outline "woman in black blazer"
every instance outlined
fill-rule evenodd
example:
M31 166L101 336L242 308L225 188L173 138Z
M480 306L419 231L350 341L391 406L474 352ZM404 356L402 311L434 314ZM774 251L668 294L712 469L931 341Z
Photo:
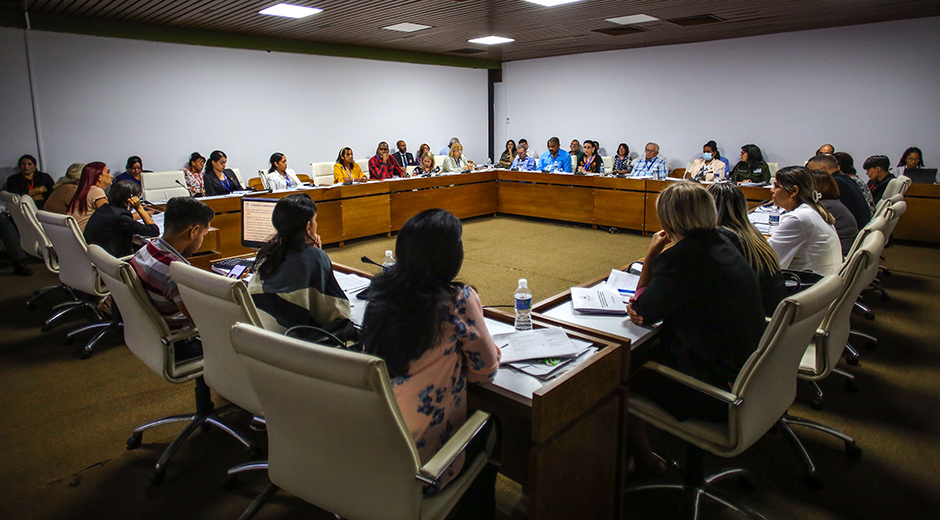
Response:
M637 369L650 360L666 365L719 388L727 389L758 344L765 328L761 291L757 276L742 254L716 230L717 215L714 199L699 183L679 182L668 187L657 197L657 213L664 230L655 234L645 259L636 295L628 309L631 320L638 325L662 322L659 344L644 352L635 352L631 365ZM654 396L657 403L679 420L727 421L728 405L647 370L638 370L631 380L631 393ZM629 439L637 468L659 473L665 470L663 463L650 450L643 421L631 417Z
M211 152L204 177L205 195L208 196L229 194L234 191L238 191L243 189L235 173L230 169L226 169L227 157L225 153L219 150Z

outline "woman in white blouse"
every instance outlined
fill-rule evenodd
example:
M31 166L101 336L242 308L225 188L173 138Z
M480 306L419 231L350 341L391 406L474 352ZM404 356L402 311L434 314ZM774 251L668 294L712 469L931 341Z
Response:
M842 263L841 247L838 235L834 227L834 219L820 202L821 194L817 191L812 173L806 167L793 166L778 170L772 189L772 199L775 204L786 211L769 240L780 261L781 268L793 270L808 270L824 276L837 273Z
M267 175L268 185L271 190L295 189L302 187L302 183L292 169L287 169L287 159L285 155L281 153L273 153L269 159L271 166Z
M472 169L475 165L473 162L468 160L462 156L462 151L463 149L460 143L454 143L451 147L448 156L444 160L442 166L442 171L446 173L449 172L460 173L466 170Z

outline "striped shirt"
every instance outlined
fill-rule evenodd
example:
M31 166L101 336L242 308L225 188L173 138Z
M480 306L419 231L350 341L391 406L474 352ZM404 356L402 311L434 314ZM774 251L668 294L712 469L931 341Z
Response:
M129 262L133 268L156 309L164 318L170 328L175 330L192 324L180 310L184 305L176 283L170 277L169 268L171 262L176 261L190 263L161 237L153 240L139 250Z

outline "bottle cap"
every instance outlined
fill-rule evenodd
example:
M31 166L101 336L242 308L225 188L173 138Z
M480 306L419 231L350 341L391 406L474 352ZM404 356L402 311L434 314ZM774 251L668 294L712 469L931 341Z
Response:
M391 256L393 255L393 251L391 250L386 250L385 255L387 256Z
M523 278L521 279L519 279L519 285L523 287L527 287L527 279Z

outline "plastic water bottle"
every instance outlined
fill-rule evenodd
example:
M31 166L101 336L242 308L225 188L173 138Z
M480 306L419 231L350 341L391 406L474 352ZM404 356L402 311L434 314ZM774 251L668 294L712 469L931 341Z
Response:
M527 279L519 279L519 284L514 294L515 304L515 331L526 331L532 329L531 313L532 303L532 294L527 285Z
M390 250L385 251L385 257L382 264L383 274L387 273L390 268L395 265L396 262L393 256L393 252Z
M779 225L780 215L780 208L773 204L770 214L768 218L770 234L772 235L775 230Z

